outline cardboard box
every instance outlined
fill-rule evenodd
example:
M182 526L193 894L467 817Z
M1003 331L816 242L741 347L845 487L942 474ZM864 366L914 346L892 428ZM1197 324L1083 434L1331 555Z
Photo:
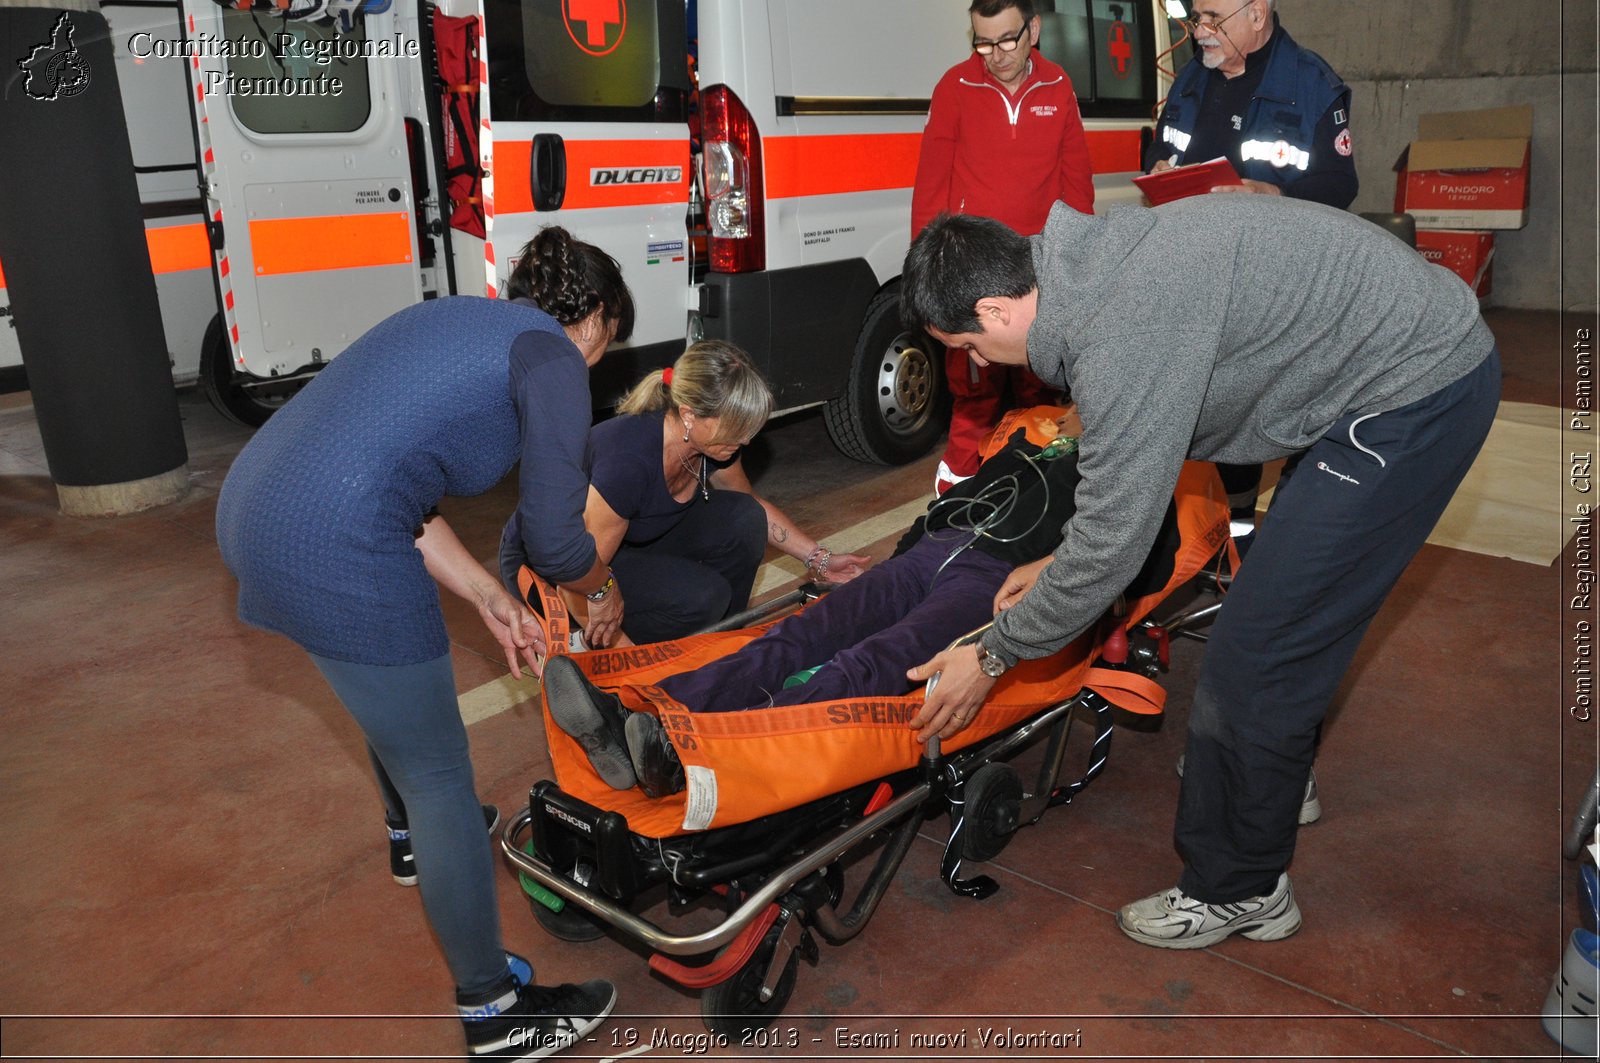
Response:
M1474 289L1480 300L1487 299L1492 289L1495 233L1482 231L1429 230L1416 233L1417 249L1427 260L1448 268Z
M1414 215L1418 229L1520 229L1527 221L1529 161L1533 113L1530 105L1477 111L1427 114L1419 120L1419 135L1396 162L1397 179L1395 211Z

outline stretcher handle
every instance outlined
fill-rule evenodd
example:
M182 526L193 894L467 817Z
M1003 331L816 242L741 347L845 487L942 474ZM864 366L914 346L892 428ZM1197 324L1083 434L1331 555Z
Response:
M975 644L986 633L992 628L994 622L990 621L955 639L946 648L945 652L955 649L963 645ZM924 692L924 698L933 693L942 676L942 671L937 671L926 682Z

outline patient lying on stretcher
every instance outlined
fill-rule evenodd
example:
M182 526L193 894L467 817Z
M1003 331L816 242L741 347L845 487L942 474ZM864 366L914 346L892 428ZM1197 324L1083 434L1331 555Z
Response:
M693 712L726 712L911 691L906 672L993 617L1001 587L1014 568L1052 554L1073 511L1073 495L1078 479L1076 441L1082 428L1073 409L1033 427L1034 438L1055 438L1043 446L1025 441L1025 425L973 477L947 492L902 537L894 556L724 658L662 680L658 687ZM683 789L684 777L677 755L654 714L627 711L616 697L593 686L570 659L555 658L543 675L552 720L579 743L602 780L619 790L637 785L656 798ZM1166 528L1131 591L1164 586L1172 560Z

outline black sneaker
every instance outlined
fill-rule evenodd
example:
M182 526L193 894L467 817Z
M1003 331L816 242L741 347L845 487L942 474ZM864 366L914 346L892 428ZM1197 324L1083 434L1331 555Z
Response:
M626 742L632 766L641 789L650 797L657 798L682 791L685 787L685 774L678 756L657 717L647 712L636 712L629 717L625 725Z
M617 994L613 983L602 980L556 986L518 985L510 978L494 990L472 997L456 996L471 1058L541 1059L549 1057L584 1038L604 1021L614 1006Z
M396 883L405 886L415 886L417 882L413 852L408 825L390 823L385 820L389 836L391 873ZM491 804L483 804L482 810L488 832L492 834L499 824L500 816L498 808Z
M632 788L638 782L626 746L625 725L630 713L616 696L603 692L589 681L570 657L558 656L547 662L542 680L550 714L557 726L576 740L601 778L612 787L620 790Z

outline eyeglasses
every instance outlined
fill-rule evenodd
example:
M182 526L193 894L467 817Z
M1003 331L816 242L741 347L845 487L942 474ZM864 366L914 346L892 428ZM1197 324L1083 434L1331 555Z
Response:
M972 43L972 48L975 53L985 56L989 55L996 49L1008 53L1015 51L1019 46L1024 36L1028 34L1030 28L1026 24L1016 33L992 42L975 38Z
M1195 33L1203 29L1211 33L1217 33L1226 22L1252 5L1253 0L1247 0L1244 4L1220 19L1208 19L1196 18L1183 21L1191 33Z

